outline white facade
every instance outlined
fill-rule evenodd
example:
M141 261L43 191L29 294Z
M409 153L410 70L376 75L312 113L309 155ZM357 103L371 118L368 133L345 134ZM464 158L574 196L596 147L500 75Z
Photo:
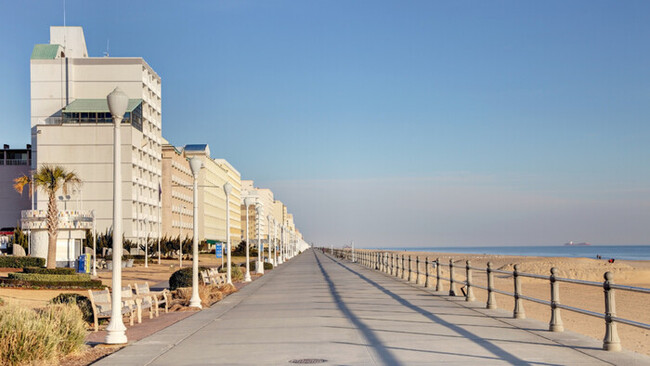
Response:
M70 201L79 205L78 209L94 210L98 232L102 232L112 227L113 125L107 112L106 96L118 86L130 97L128 115L121 127L122 155L123 229L125 237L136 241L158 236L160 221L158 210L160 206L159 193L162 170L162 134L161 79L142 58L88 57L82 28L78 27L50 27L50 45L36 45L30 62L31 80L31 123L32 129L33 169L45 164L62 165L76 173L83 182L81 189L71 195ZM42 193L37 195L37 209L42 210L47 208L47 198Z

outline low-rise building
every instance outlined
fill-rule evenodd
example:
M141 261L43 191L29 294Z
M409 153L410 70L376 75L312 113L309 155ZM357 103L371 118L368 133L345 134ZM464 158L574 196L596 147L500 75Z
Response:
M21 211L30 209L31 201L29 187L26 187L22 194L16 192L13 187L15 179L24 175L30 176L31 168L31 146L27 145L25 149L13 149L8 145L5 144L0 152L0 227L18 227L21 219Z

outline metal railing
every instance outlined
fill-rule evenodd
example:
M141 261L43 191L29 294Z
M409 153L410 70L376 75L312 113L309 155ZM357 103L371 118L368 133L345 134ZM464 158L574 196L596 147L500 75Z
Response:
M428 257L424 260L425 272L424 288L434 288L432 281L435 277L435 292L444 292L443 280L449 283L448 296L458 296L456 285L463 285L462 291L466 301L475 301L473 288L477 288L487 291L486 309L497 309L495 294L510 296L514 298L513 318L520 319L525 318L523 300L545 305L550 307L549 331L560 332L565 329L561 317L561 309L592 317L603 319L605 323L605 335L603 341L603 350L618 351L622 349L616 325L620 323L650 331L650 324L616 316L615 290L627 291L638 293L650 294L649 288L620 285L614 283L614 275L610 272L605 272L603 282L589 281L557 277L558 269L554 267L550 269L550 275L543 275L521 272L518 265L514 265L514 271L507 271L492 268L492 263L488 262L486 268L473 267L468 259L463 266L455 265L453 260L449 259L449 264L442 263L438 257L431 262ZM355 253L356 261L364 266L413 283L413 274L415 274L415 284L420 284L420 261L418 256L415 260L416 267L414 272L411 265L413 261L410 255L388 252L362 250ZM561 304L559 286L560 282L593 287L602 287L604 291L604 312L602 313ZM550 301L527 296L523 294L521 283L522 277L549 281L551 296ZM494 273L512 276L514 292L505 291L495 288ZM348 249L329 249L323 248L323 252L328 252L337 258L352 260L352 251ZM486 280L485 285L479 285L473 281L473 271L486 272ZM465 270L465 281L460 281L454 278L455 270ZM443 277L441 273L443 266L448 268L450 277ZM435 268L435 275L429 271L430 267Z

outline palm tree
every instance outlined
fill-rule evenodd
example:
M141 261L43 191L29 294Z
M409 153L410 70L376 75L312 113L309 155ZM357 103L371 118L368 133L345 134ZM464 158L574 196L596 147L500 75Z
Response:
M60 166L43 165L31 178L25 175L19 177L14 180L14 189L21 194L25 186L28 185L43 189L48 194L48 205L46 222L49 236L47 260L47 268L56 268L56 245L58 234L58 210L56 200L56 192L61 189L63 194L67 194L69 190L82 184L81 180L74 172L66 170L64 167Z

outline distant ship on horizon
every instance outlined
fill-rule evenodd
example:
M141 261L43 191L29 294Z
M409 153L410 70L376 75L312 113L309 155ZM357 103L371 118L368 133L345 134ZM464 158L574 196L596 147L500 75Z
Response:
M588 246L592 244L585 242L578 243L575 243L572 241L569 242L564 244L566 246Z

